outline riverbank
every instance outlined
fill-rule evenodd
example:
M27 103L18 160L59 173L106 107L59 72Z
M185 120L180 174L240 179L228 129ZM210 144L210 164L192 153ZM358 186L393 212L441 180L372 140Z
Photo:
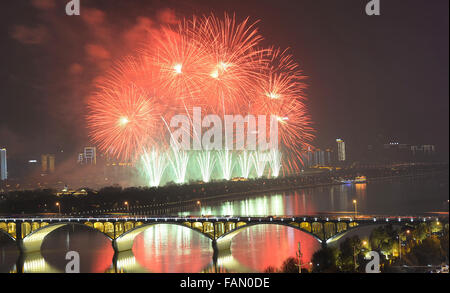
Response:
M120 214L133 214L144 212L170 213L176 210L189 210L196 206L201 206L203 202L236 199L266 193L284 192L294 190L341 185L339 178L354 178L361 175L367 176L369 182L383 180L393 180L401 178L432 176L443 176L439 174L448 174L448 166L415 166L401 169L382 168L360 169L350 169L327 171L320 173L305 172L287 177L271 178L253 178L241 181L215 181L207 183L195 182L182 185L172 184L161 187L139 187L123 188L119 186L113 186L105 187L97 191L87 189L86 194L77 196L71 195L60 195L56 191L48 190L13 191L6 194L0 194L0 214L60 214L73 216L86 215L98 215L115 213Z
M320 183L316 184L302 185L282 187L277 187L261 190L245 192L229 193L218 195L204 197L200 197L185 201L176 203L168 203L168 205L183 203L196 203L200 200L207 201L222 199L224 198L229 199L234 199L240 197L252 196L267 193L283 192L295 190L312 188L332 186L339 185L343 185L346 183L336 182L330 182L328 183ZM406 175L400 175L377 177L367 178L367 183L375 181L390 180L395 179L406 178L410 178L427 177L435 174L439 172L427 172L429 173ZM449 173L445 171L441 171L440 174Z

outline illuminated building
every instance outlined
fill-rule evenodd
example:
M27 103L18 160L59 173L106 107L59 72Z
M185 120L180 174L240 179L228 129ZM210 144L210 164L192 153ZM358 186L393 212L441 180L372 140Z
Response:
M337 149L338 161L345 161L346 159L345 146L345 142L341 139L336 139L337 145Z
M334 152L330 149L326 149L325 152L325 157L326 155L325 161L326 159L326 164L329 165L333 163L333 159L332 152Z
M325 166L325 152L323 150L317 149L316 149L314 153L314 164L312 165L319 166Z
M85 147L84 150L84 156L85 164L96 165L96 147Z
M2 149L0 149L0 180L4 181L5 180L7 179L7 162L6 149L4 148Z
M96 165L97 161L96 152L96 147L85 147L83 153L79 153L77 163L81 165Z
M77 163L79 164L83 164L84 162L84 155L83 153L79 153Z
M55 155L51 154L44 154L42 155L41 156L41 162L42 172L47 173L54 173L55 169Z
M414 156L422 154L425 155L434 155L435 153L435 146L433 145L422 145L418 146L411 146L411 150Z
M324 150L318 149L312 150L309 146L308 149L302 151L303 162L303 166L307 168L315 167L320 166L329 166L333 164L335 159L334 156L334 152L332 149L328 148Z

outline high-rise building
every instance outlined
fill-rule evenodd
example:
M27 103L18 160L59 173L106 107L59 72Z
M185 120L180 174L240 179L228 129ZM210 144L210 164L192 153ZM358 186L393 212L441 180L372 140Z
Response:
M314 163L313 161L314 157L314 154L310 147L309 146L307 150L303 150L302 153L303 166L307 168L312 167Z
M97 165L96 164L96 147L85 147L84 150L84 154L85 164Z
M77 163L82 165L83 163L84 165L84 155L83 153L79 153L78 156L78 158Z
M435 154L435 146L433 145L422 145L418 146L411 146L411 150L414 156L415 155L420 154L431 155Z
M41 156L41 162L42 172L47 173L54 173L55 169L55 155L51 154L44 154L42 155Z
M45 154L41 155L41 162L42 172L47 172L48 170L48 158L47 156L49 155L43 155Z
M326 160L326 165L331 165L333 162L332 154L332 150L330 149L326 149L325 152L325 157L326 155L325 162Z
M314 152L314 165L317 166L324 166L326 165L325 160L325 152L323 150L317 149Z
M0 150L0 180L4 181L5 180L7 179L7 161L6 150L7 149L3 148L1 149Z
M345 142L341 139L336 139L337 145L337 149L338 161L345 161L346 159L345 146Z

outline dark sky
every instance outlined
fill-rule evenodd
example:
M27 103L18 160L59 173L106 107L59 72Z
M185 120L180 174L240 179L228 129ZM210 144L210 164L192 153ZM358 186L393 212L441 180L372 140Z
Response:
M89 143L85 126L85 97L89 94L92 80L109 66L111 61L127 53L139 39L141 27L149 24L157 28L160 24L171 23L174 19L213 12L220 16L225 11L236 14L239 20L249 16L252 21L260 20L258 26L267 46L290 47L295 59L308 77L308 106L317 131L316 146L334 145L335 138L343 138L347 143L348 149L357 152L378 139L382 142L395 141L414 144L435 144L448 160L449 120L449 39L448 0L381 0L381 16L367 16L364 9L368 0L238 0L205 1L185 0L156 1L132 0L81 0L81 16L66 16L64 7L68 0L15 0L2 3L0 22L0 145L8 148L9 159L24 158L64 150L65 156L73 158L75 152Z

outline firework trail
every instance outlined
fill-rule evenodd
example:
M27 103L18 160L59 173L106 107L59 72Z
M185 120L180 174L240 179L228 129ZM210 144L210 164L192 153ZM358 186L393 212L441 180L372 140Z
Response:
M269 159L269 164L271 171L271 176L276 178L277 177L279 176L281 167L281 160L282 156L281 152L275 149L271 149L267 155L268 161Z
M212 155L212 151L208 150L204 151L200 151L197 156L197 161L200 172L202 176L202 181L206 183L210 181L211 179L211 175L214 169L216 161L214 156Z
M263 176L265 169L265 168L267 161L267 157L266 153L258 151L255 151L253 154L253 159L254 167L256 172L257 178L261 178Z
M162 178L167 166L166 154L157 152L154 148L149 154L145 149L141 157L144 172L148 179L148 183L150 187L156 187L160 185Z
M248 18L241 22L237 21L235 16L217 17L211 14L201 17L194 17L180 21L178 25L163 27L153 38L127 57L115 62L111 69L97 79L95 92L87 99L87 125L92 141L104 152L120 160L143 163L144 172L152 177L152 183L161 182L167 160L172 167L173 178L166 178L179 183L186 181L187 171L195 168L189 168L189 155L184 152L176 153L173 148L170 154L161 154L155 150L169 149L173 136L167 123L176 115L184 114L188 116L192 125L191 115L193 107L201 107L205 116L215 114L222 118L227 114L277 117L280 152L269 155L272 176L277 176L281 170L285 173L297 172L301 169L303 149L307 149L315 135L306 105L305 78L298 64L287 51L262 46L263 36L258 32L257 23L251 23ZM237 158L242 176L247 178L253 164L259 177L263 175L266 162L265 155L257 151L251 156L245 150ZM211 149L198 154L196 159L205 182L210 181L216 158L211 157ZM224 179L231 179L233 168L233 154L224 150L217 155ZM270 123L266 123L265 136L257 138L269 140ZM190 136L201 140L200 134L186 129ZM244 124L246 131L251 128L248 121ZM156 154L162 156L161 160L154 158ZM256 133L265 133L259 129ZM149 153L144 150L154 149Z
M253 162L253 157L248 151L244 150L241 154L238 155L238 160L240 168L241 173L241 177L248 179L252 168Z
M231 151L227 150L222 150L217 152L217 157L222 171L223 179L227 180L231 180L232 174L234 168L233 155Z
M173 173L174 171L175 179L175 183L180 184L182 184L186 182L186 175L188 163L190 158L188 153L186 151L178 149L177 149L173 147L171 148L172 152L172 156L168 156Z

